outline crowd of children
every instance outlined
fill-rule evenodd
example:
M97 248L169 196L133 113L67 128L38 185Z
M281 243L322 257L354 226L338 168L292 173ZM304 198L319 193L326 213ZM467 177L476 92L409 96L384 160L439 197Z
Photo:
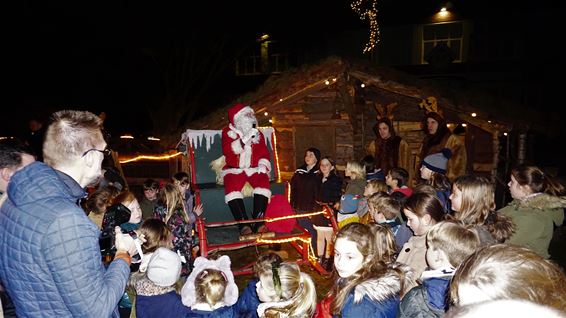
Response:
M408 171L396 166L399 138L388 146L383 142L376 147L394 152L374 159L367 155L362 162L347 161L343 178L338 174L335 162L315 148L306 149L303 164L293 175L290 185L290 202L283 196L270 197L275 205L253 213L258 217L286 205L298 216L323 209L330 213L300 218L297 223L310 233L312 248L326 272L324 277L333 285L326 294L318 294L313 278L296 263L270 251L256 256L253 276L241 294L235 282L231 260L228 255L200 256L194 224L203 212L203 206L195 203L188 173L181 172L162 184L150 179L143 182L143 196L139 200L120 178L101 182L82 204L85 213L75 205L84 195L83 188L95 183L98 173L89 171L109 152L102 137L91 148L71 155L82 158L69 164L65 155L56 171L41 163L28 163L28 169L11 179L18 191L10 191L10 197L3 196L4 243L3 265L18 258L22 268L6 267L1 270L8 294L2 293L2 304L12 295L23 316L51 315L70 316L78 312L90 317L104 311L106 316L118 314L114 307L120 296L120 316L153 317L274 317L281 318L336 317L467 317L491 310L510 316L519 308L535 317L564 317L566 310L566 276L563 269L549 259L549 246L555 227L563 224L566 205L566 188L538 167L522 165L512 169L508 185L513 201L496 211L494 184L484 177L448 173L451 157L458 154L457 147L447 147L451 136L432 133L446 128L438 117L427 118L430 134L424 141L421 155L420 184L412 186ZM59 236L35 231L12 241L19 231L28 231L33 218L23 205L31 205L46 214L36 218L59 218L55 210L70 220L59 219L48 227L68 231L77 226L87 238L81 242ZM101 123L92 114L63 111L57 115L63 122L77 116L98 129ZM59 152L49 148L58 143L48 132L46 160L56 163ZM382 121L379 130L384 141L395 135L391 125ZM73 276L102 278L80 287L79 280L65 280ZM82 243L85 263L63 262L76 256ZM20 289L14 272L24 272L27 289ZM31 202L36 197L21 194L33 191L43 191L44 201ZM58 206L51 203L53 193L70 186L59 194L63 199ZM70 307L85 299L98 308L89 312L87 306ZM38 184L48 188L31 187L32 176L40 176ZM27 215L28 220L18 227L11 226ZM90 288L101 303L91 303ZM82 267L94 270L74 275ZM56 291L69 287L75 294ZM57 270L48 269L62 260ZM88 128L80 134L94 135ZM35 286L44 293L31 293ZM102 263L91 255L105 258ZM254 232L264 225L253 225Z
M171 183L160 184L150 179L143 184L143 196L139 204L131 191L118 191L111 186L99 189L90 195L84 206L90 217L101 228L103 236L111 236L116 225L125 233L133 231L143 239L137 267L131 275L127 290L132 293L136 317L435 317L454 316L479 302L511 299L542 305L545 310L566 310L566 277L560 268L546 259L553 226L562 224L566 202L564 188L534 167L519 167L514 170L509 185L514 201L499 211L495 211L494 186L487 178L469 175L458 176L452 183L445 175L450 153L447 149L424 157L421 171L422 184L410 187L409 175L404 168L392 167L385 173L367 163L347 162L344 178L337 172L334 161L314 147L305 151L305 163L295 174L291 183L291 204L296 214L314 212L324 207L333 211L334 223L325 215L298 219L299 224L311 232L313 250L333 283L327 294L318 296L313 279L296 264L285 260L273 251L258 255L254 268L254 276L240 293L234 281L229 257L225 255L210 258L198 257L194 223L203 211L202 205L195 205L186 175L177 174Z

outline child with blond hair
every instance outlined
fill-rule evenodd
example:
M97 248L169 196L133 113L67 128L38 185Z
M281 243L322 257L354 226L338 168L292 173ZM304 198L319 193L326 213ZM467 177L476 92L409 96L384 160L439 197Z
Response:
M413 235L413 233L410 228L406 225L401 216L401 210L402 206L400 202L389 195L381 192L380 193L376 193L369 197L368 202L370 212L368 213L371 221L388 226L394 235L397 254L403 246Z
M357 213L360 218L360 222L365 224L369 223L371 218L367 211L369 210L368 203L368 198L372 195L380 192L387 193L387 186L384 181L374 179L367 181L365 186L363 196L360 201L358 208Z
M456 306L462 306L489 301L514 299L515 300L528 301L556 309L562 312L566 311L566 276L562 268L552 261L545 259L533 250L521 246L509 244L496 244L490 246L482 247L466 258L458 268L452 280L450 288L451 299Z
M274 262L271 267L271 272L267 272L259 277L259 281L256 286L259 299L262 303L258 306L257 313L260 318L282 318L286 317L293 318L310 318L314 313L317 299L316 290L313 280L308 274L301 272L299 266L295 263L280 263Z
M448 308L447 296L451 279L453 276L457 267L470 255L478 248L480 244L479 239L474 231L454 222L443 221L430 228L426 235L426 241L427 245L426 254L426 259L428 266L428 270L424 271L420 279L423 284L415 287L408 292L403 299L400 305L399 317L443 317Z
M495 211L495 191L493 183L483 177L468 175L464 175L456 178L453 184L452 191L450 198L452 209L455 212L454 217L466 226L471 228L475 231L479 238L482 246L505 242L512 235L515 230L515 226L509 217Z
M282 262L282 258L278 254L271 252L267 252L260 255L253 267L255 277L249 281L248 285L239 297L237 302L234 307L234 312L237 317L246 318L258 318L257 309L261 302L257 293L256 286L259 280L259 277L264 276L272 272L272 268L273 264L279 264Z
M208 259L204 257L199 257L195 259L194 268L184 285L181 292L182 301L184 305L190 308L189 313L184 317L191 318L200 318L211 317L228 318L237 317L234 313L234 305L238 298L238 288L235 283L233 274L230 268L231 261L227 255L223 255L215 260Z
M364 166L357 162L353 161L348 161L346 167L345 172L345 176L350 178L350 179L346 186L345 190L345 194L349 194L362 196L366 185L366 171Z

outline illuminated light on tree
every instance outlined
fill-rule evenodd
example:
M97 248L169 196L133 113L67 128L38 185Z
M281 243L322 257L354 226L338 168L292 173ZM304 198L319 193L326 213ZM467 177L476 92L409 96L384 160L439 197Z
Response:
M364 48L363 53L371 52L375 47L376 44L380 41L381 37L379 26L377 22L377 0L357 0L351 3L351 8L358 16L362 21L369 21L370 31L369 39Z

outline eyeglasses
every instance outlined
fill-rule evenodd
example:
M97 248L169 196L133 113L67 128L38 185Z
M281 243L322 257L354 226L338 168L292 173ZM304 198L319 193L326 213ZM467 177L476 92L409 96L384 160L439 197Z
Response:
M108 148L103 149L105 150L101 150L93 148L84 152L81 157L83 157L89 153L89 152L93 151L97 151L101 153L105 156L110 156L112 152L112 150Z

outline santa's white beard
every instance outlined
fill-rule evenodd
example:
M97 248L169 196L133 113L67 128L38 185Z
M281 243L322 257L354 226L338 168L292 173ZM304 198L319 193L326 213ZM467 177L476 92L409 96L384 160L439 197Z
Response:
M243 134L243 135L247 135L247 133L255 126L253 125L257 126L257 121L254 117L243 116L243 117L238 119L235 123L235 127L240 130Z

